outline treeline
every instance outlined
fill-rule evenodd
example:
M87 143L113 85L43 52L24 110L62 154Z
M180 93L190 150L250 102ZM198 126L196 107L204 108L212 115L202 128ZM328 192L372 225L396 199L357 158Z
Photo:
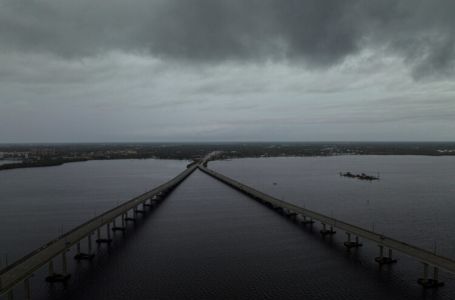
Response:
M222 151L219 159L254 157L310 156L357 155L429 155L433 156L450 155L455 155L455 143L451 142L427 143L421 142L391 143L370 142L372 143L324 142L301 143L295 142L262 142L260 143L149 143L83 144L60 144L0 145L0 152L15 153L28 153L28 159L23 162L0 165L0 170L36 167L56 166L70 162L93 160L128 159L145 159L149 158L187 160L198 160L213 151Z

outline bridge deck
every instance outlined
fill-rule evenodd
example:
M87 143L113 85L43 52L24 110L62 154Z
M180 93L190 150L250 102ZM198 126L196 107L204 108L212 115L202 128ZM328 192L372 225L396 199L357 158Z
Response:
M193 165L181 173L171 180L157 187L152 190L130 200L92 219L68 232L56 239L39 248L10 265L0 271L0 295L6 292L12 288L18 283L28 278L38 269L47 263L56 256L65 251L85 237L92 233L100 227L111 222L116 218L156 195L167 192L174 188L193 172L197 167L197 165Z
M455 273L455 261L449 258L438 255L426 250L409 244L374 232L342 221L298 206L275 198L214 171L203 166L199 165L199 169L207 174L232 187L253 198L267 202L274 206L284 208L290 211L313 219L328 225L345 231L352 234L374 242L378 244L398 251L416 259L417 260L443 269L451 273Z

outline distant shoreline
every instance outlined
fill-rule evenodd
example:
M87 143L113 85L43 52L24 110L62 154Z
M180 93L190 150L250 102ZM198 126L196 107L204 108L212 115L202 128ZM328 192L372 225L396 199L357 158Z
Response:
M14 162L0 165L0 171L12 170L16 169L39 168L60 166L69 163L93 161L122 160L140 160L149 159L172 160L186 160L190 161L195 159L194 158L170 157L151 157L145 156L143 157L111 157L101 158L99 157L91 159L86 158L65 160L66 159L58 159L30 162ZM325 157L348 156L422 156L445 157L455 156L455 153L430 153L426 154L418 153L392 153L347 153L325 154L321 153L317 154L306 154L298 155L294 154L272 155L243 155L239 153L235 155L224 153L215 159L216 160L238 159L247 158L264 158L309 157Z
M140 159L164 159L187 160L197 160L212 152L217 151L221 153L216 159L223 159L265 157L322 157L342 155L413 155L436 156L455 156L455 142L411 142L401 143L381 142L371 143L327 142L323 143L307 142L267 142L243 143L132 143L118 144L114 143L108 144L66 144L0 145L0 157L6 160L16 160L21 161L0 165L0 170L8 170L22 168L29 168L59 166L68 163L95 160Z

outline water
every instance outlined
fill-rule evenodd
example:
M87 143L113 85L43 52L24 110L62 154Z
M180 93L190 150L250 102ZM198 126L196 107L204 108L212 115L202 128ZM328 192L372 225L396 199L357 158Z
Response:
M145 160L129 160L95 161L71 163L56 167L21 169L0 171L0 263L5 264L6 257L11 262L34 250L48 241L99 214L172 178L185 168L187 161L158 160L149 159Z
M321 213L403 240L432 251L451 257L455 257L455 219L453 215L455 208L455 157L405 156L337 156L331 157L279 158L255 159L241 159L229 161L219 161L211 163L210 167L253 187L282 199ZM381 180L372 182L359 180L339 176L339 172L347 171L354 173L367 173L375 176L379 173Z
M441 275L447 286L436 291L423 292L415 283L422 269L415 261L398 255L399 264L380 270L373 260L377 253L376 246L367 243L357 251L347 252L342 245L345 236L340 232L331 239L320 238L317 224L313 229L300 227L261 205L202 173L197 171L178 187L162 205L135 225L131 225L125 236L117 232L112 247L99 247L95 261L71 264L72 279L66 289L59 285L49 286L43 282L45 270L40 270L32 280L32 293L35 299L288 299L455 299L455 278L446 274ZM453 174L453 160L422 157L336 157L330 158L247 159L209 163L212 167L246 183L285 199L329 214L332 209L334 216L366 225L370 223L369 218L376 222L383 216L389 216L390 223L377 223L378 228L393 236L402 236L417 243L427 241L422 236L432 236L442 229L450 239L450 226L440 229L441 220L426 221L428 226L421 225L421 216L426 214L444 216L443 210L435 207L442 204L421 195L417 218L406 212L410 197L425 189L425 177L438 176ZM106 185L93 184L89 179L85 184L95 195L100 187L104 194L111 189L110 196L120 198L121 193L139 194L137 180L150 183L151 179L139 179L150 174L150 168L135 167L146 171L130 178L122 167L104 161L105 174L96 166L84 170L78 163L78 179L85 172L94 174L103 173ZM28 191L33 182L24 181L22 176L18 176L27 188L22 191L30 203L37 192L42 202L50 190L60 194L59 201L73 196L66 185L57 190L55 182L47 184L48 188ZM339 177L337 172L349 170L355 172L381 172L381 181L370 183ZM450 180L437 182L438 199L449 199L451 189ZM72 184L68 172L59 172L60 180ZM33 223L35 230L48 223L44 217L41 222ZM185 167L177 163L171 169L176 174ZM403 226L398 226L393 216L401 216ZM110 199L100 203L109 207L115 200ZM415 228L424 228L418 234L408 235ZM39 171L48 172L49 168L37 170L35 176L40 178ZM47 206L43 211L52 211L55 206ZM374 191L392 199L375 196ZM82 196L67 203L73 202L83 201ZM445 205L449 215L452 206ZM0 184L12 174L2 177ZM67 205L65 201L61 209L61 214ZM419 171L425 166L426 175ZM417 220L415 227L407 228ZM425 195L434 195L429 190ZM362 207L351 207L354 203ZM74 255L74 248L68 256Z

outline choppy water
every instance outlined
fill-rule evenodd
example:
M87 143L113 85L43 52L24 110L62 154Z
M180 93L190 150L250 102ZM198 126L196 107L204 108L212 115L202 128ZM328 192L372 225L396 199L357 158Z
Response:
M437 291L423 292L415 282L422 269L416 262L398 255L399 264L380 270L372 260L377 253L375 245L366 245L357 251L347 252L342 245L344 235L340 232L332 239L321 239L317 224L313 230L300 227L277 214L202 173L196 171L159 207L123 235L118 233L111 248L102 245L94 262L73 263L71 267L73 276L65 290L61 285L49 286L43 282L44 270L38 272L32 281L33 295L39 299L314 299L455 299L455 281L453 277L441 274L447 286ZM449 201L453 188L449 180L440 182L433 186L423 177L431 175L437 168L439 176L455 174L453 160L422 157L336 157L330 158L247 159L209 163L212 168L286 200L366 226L372 221L379 230L396 237L403 237L412 242L423 244L442 230L449 239L441 249L451 250L450 217L444 222L444 209L439 207L443 202L449 216L452 208ZM381 182L370 183L339 177L337 172L349 170L355 172L381 172ZM117 197L126 189L135 195L143 191L132 192L140 175L133 180L126 180L123 187L115 187ZM120 169L113 187L122 182ZM419 194L419 189L427 192L416 200L411 200ZM402 218L402 226L395 220L396 216ZM388 221L381 223L381 216L386 216ZM114 200L104 203L108 208ZM409 203L413 204L418 208L406 207ZM63 192L61 199L71 194ZM426 167L426 175L419 171ZM428 215L438 217L432 221ZM43 225L36 222L36 229ZM90 171L97 174L96 167Z

